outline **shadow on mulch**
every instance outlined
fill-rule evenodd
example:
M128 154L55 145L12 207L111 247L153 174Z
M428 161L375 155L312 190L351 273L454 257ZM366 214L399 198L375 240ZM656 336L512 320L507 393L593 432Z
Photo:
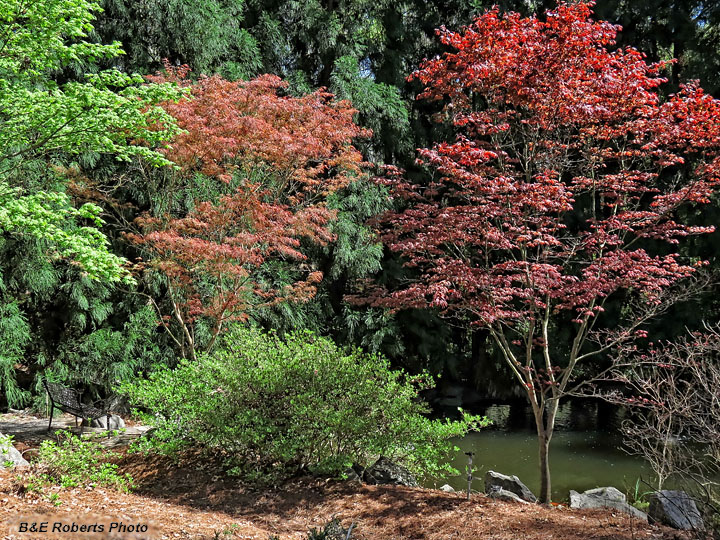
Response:
M336 515L342 517L345 526L357 522L357 538L381 540L411 539L415 540L480 539L515 540L627 540L684 538L672 530L631 521L629 517L605 511L581 511L504 503L477 494L470 502L461 495L425 489L416 489L397 486L372 486L312 477L303 477L290 480L279 486L260 489L242 484L237 479L225 476L220 466L197 455L187 455L177 463L168 458L154 455L126 454L119 463L122 471L132 474L137 486L135 492L201 510L219 511L238 519L246 519L282 535L300 530L309 523L320 525Z

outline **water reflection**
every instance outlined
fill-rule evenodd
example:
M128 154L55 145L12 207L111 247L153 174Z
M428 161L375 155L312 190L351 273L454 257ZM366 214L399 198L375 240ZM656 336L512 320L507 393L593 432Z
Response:
M624 414L616 408L605 407L598 403L576 401L564 403L558 413L555 435L551 444L551 466L553 478L553 499L557 501L568 500L568 490L582 491L602 486L613 486L624 492L632 492L639 478L652 483L652 471L642 459L629 455L622 450L622 441L616 430ZM460 449L453 462L454 468L465 471L466 457L463 453L469 451L475 452L475 463L479 469L476 473L475 489L482 490L484 473L490 469L507 474L516 475L537 494L540 485L537 461L537 441L533 419L529 406L518 403L510 405L492 405L472 411L487 415L494 423L493 427L470 435L456 442ZM437 479L437 486L447 482L456 489L464 489L466 485L465 477L463 473L459 477Z
M573 400L561 404L556 417L556 430L561 431L589 431L618 432L620 424L624 416L624 411L620 408L596 401ZM524 402L515 402L510 404L494 404L473 407L472 412L486 416L494 422L491 429L496 430L508 431L535 430L533 415L529 405Z

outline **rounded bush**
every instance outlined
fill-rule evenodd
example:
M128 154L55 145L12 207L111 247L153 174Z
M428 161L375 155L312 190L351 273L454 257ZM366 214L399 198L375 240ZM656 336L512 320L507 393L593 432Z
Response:
M151 440L154 446L172 452L194 445L223 454L235 472L248 476L280 471L284 474L305 470L321 473L338 474L351 464L366 465L381 455L404 464L421 476L434 475L453 470L443 461L453 447L450 438L461 436L482 424L482 419L468 415L457 421L432 420L426 417L427 407L418 396L422 377L412 380L404 372L391 370L385 358L355 349L344 351L330 340L307 332L292 333L283 338L257 329L237 326L227 335L217 351L201 356L196 362L184 361L175 370L161 369L148 378L122 388L135 405L144 409L143 419L157 427Z

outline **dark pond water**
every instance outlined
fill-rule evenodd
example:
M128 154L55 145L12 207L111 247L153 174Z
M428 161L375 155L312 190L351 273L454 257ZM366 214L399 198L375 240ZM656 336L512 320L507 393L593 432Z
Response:
M622 450L622 441L617 430L621 417L621 412L591 403L568 403L561 406L558 416L556 431L551 444L550 456L551 462L553 501L567 501L569 490L583 491L601 486L613 486L632 496L637 479L652 482L652 471L641 458L629 455ZM539 484L537 440L529 409L522 405L494 405L478 411L493 420L494 426L455 441L460 450L453 461L453 466L463 473L457 477L437 479L434 483L438 486L447 483L456 489L465 489L467 485L466 477L467 451L475 452L474 464L477 468L473 488L482 491L484 474L488 470L494 470L505 474L516 475L535 493L539 493ZM641 491L647 491L647 487L641 486Z

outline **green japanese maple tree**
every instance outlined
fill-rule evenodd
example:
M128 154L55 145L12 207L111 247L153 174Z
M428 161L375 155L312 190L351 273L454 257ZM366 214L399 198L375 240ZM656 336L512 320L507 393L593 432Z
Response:
M90 277L113 282L128 278L128 272L123 268L124 260L108 251L108 241L96 227L102 224L100 208L92 203L76 209L63 189L52 188L28 191L23 184L23 167L30 161L41 160L49 162L51 158L62 161L62 157L91 152L113 155L122 160L140 157L156 165L169 165L169 161L152 147L162 144L177 132L175 121L156 103L179 97L179 91L170 84L146 84L142 77L111 70L86 73L82 81L57 82L59 71L71 64L90 66L99 60L123 54L119 44L101 45L87 41L95 13L100 10L99 2L88 0L1 0L0 5L0 232L17 235L29 235L47 242L52 253L80 264Z

